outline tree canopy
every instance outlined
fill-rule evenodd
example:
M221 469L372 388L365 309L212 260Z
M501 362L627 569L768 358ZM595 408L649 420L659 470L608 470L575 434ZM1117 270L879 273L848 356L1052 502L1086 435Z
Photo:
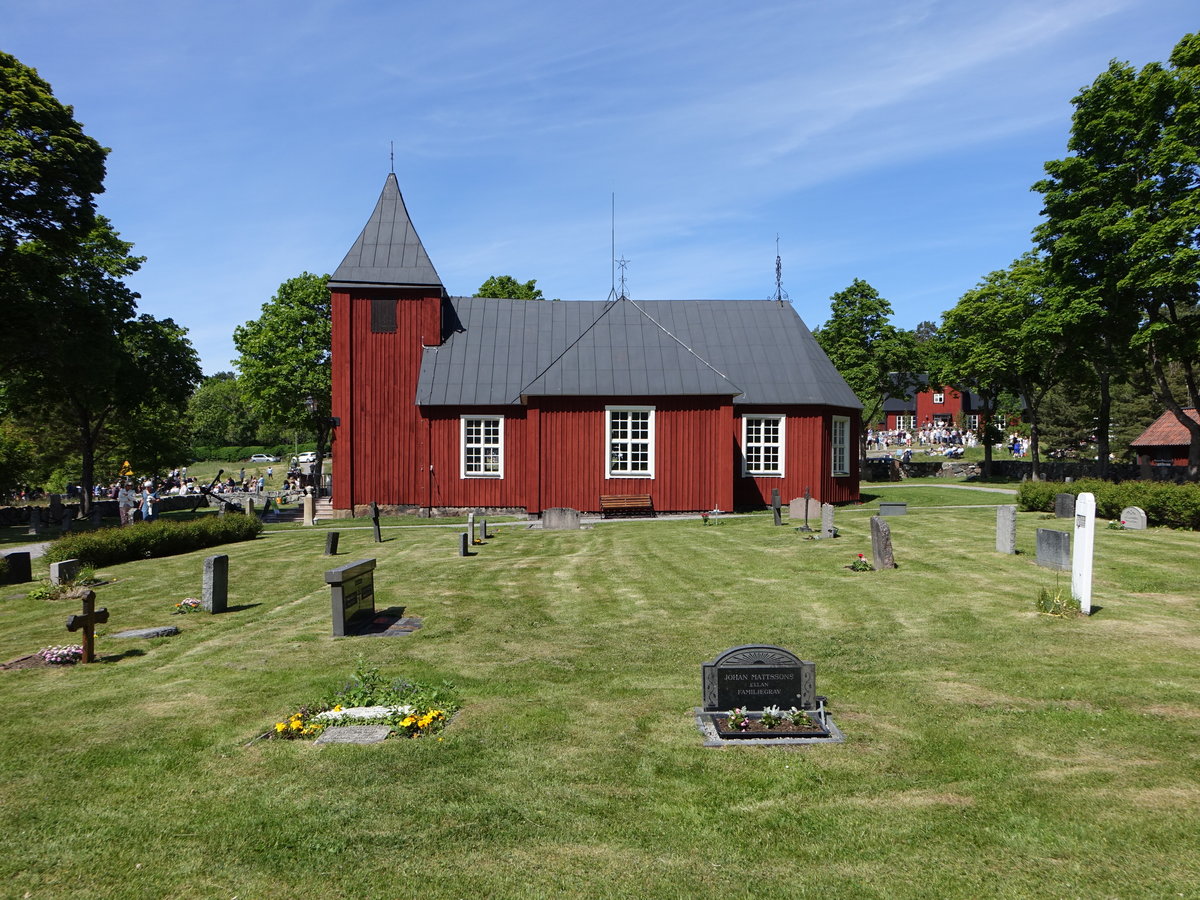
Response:
M240 391L253 416L264 422L316 435L318 458L325 457L331 433L331 312L328 276L305 272L282 283L271 300L263 304L261 317L235 328L234 343L240 355L236 362Z
M536 287L536 278L522 283L510 275L490 276L480 287L475 296L486 298L517 299L526 300L545 300L542 291Z
M1068 157L1046 163L1047 177L1033 187L1043 195L1043 221L1034 232L1066 297L1065 306L1078 331L1080 347L1097 365L1119 369L1132 364L1147 373L1160 403L1175 414L1191 435L1189 466L1192 477L1200 476L1200 427L1182 412L1185 406L1200 406L1200 311L1197 307L1200 257L1200 35L1189 34L1178 42L1167 66L1154 62L1137 71L1129 64L1115 61L1075 98ZM1172 390L1171 367L1182 371L1184 391Z

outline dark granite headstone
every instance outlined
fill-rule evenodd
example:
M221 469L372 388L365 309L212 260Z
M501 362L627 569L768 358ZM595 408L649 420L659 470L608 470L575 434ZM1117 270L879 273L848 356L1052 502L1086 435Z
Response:
M779 488L772 488L772 496L771 505L773 509L778 510L781 508L781 496Z
M371 515L373 530L374 542L378 543L382 542L379 519L379 508L376 502L372 500L371 507Z
M773 509L773 517L775 526L782 526L782 519L781 508L776 505Z
M31 565L31 553L24 551L16 551L3 554L7 564L7 572L4 583L11 584L23 584L32 580Z
M1075 514L1075 495L1068 493L1058 493L1055 498L1055 516L1058 518L1073 518Z
M357 561L325 572L325 581L330 585L333 632L333 636L344 636L356 626L369 622L375 617L373 573L376 566L375 558Z
M46 527L45 511L39 506L30 507L30 529L33 534L38 535L42 534Z
M1045 567L1062 571L1069 571L1071 567L1071 533L1054 529L1038 528L1037 533L1037 564Z
M803 661L783 648L767 645L744 645L724 651L711 662L701 664L703 707L705 711L729 710L739 707L752 710L760 710L774 705L786 710L794 706L800 709L812 710L817 708L815 685L815 663Z
M207 557L204 562L201 604L204 609L214 614L225 612L227 608L228 598L228 582L229 560L228 555L220 554Z
M468 532L462 532L459 536L459 557L466 557L470 555L470 538Z
M337 556L340 533L335 531L331 531L326 534L325 556Z

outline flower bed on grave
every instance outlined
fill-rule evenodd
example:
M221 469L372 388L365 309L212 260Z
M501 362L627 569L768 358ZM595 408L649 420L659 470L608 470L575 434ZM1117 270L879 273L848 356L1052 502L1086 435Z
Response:
M415 738L441 732L460 705L452 686L445 682L440 688L400 679L388 683L375 667L367 667L361 656L351 681L333 694L317 702L302 706L282 720L275 722L271 730L261 736L266 739L312 739L322 734L327 728L351 724L357 725L372 724L387 725L395 736Z
M829 737L831 732L805 711L793 708L785 712L776 707L770 707L758 713L738 708L725 715L712 715L712 720L719 737L726 739L781 737Z

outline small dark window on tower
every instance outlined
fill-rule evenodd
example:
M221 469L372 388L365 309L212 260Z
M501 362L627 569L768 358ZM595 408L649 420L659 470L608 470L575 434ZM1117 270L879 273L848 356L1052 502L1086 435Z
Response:
M371 333L395 333L397 328L396 313L396 307L397 301L393 298L385 299L371 299Z

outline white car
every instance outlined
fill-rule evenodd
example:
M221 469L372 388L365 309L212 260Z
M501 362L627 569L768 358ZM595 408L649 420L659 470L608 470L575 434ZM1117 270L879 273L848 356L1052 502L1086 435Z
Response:
M273 463L281 461L277 457L266 454L254 454L249 458L249 462L254 463Z
M317 454L313 451L307 451L299 454L296 461L301 464L309 464L317 462Z

